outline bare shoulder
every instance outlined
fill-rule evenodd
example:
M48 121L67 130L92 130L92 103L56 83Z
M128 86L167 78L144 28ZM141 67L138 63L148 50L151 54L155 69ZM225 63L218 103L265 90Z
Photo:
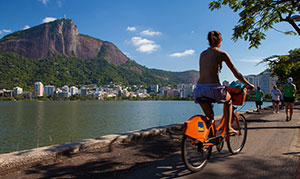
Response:
M222 60L227 61L225 60L230 60L229 54L226 52L222 50L218 49L217 50L217 51L222 59Z

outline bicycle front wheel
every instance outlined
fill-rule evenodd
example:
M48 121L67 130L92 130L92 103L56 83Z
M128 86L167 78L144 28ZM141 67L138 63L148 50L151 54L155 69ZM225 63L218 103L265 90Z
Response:
M194 172L198 172L202 170L205 166L206 165L211 154L212 148L212 146L205 146L200 142L194 139L192 139L184 135L182 139L182 143L181 148L182 158L186 167L187 168L191 171Z
M247 122L245 116L241 114L239 114L239 115L237 118L233 116L232 125L232 126L235 130L239 132L239 134L231 136L229 136L229 140L227 141L227 145L229 150L232 154L236 154L240 152L243 148L246 142L247 134Z

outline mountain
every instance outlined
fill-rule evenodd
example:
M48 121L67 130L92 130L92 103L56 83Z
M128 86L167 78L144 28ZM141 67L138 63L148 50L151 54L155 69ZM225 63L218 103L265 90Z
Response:
M5 36L0 40L0 52L14 52L26 57L31 58L42 58L50 56L55 56L60 54L72 57L88 58L105 57L106 59L114 64L119 65L124 63L128 61L128 58L112 43L93 38L89 36L80 34L79 35L77 27L71 19L61 19L48 23L42 24L29 29L15 32Z
M147 68L138 64L127 57L112 43L98 39L85 35L79 34L76 26L71 19L60 19L52 22L39 25L26 30L18 31L7 35L0 39L0 88L11 88L17 85L30 88L35 81L41 81L45 84L52 84L57 86L68 85L74 85L94 83L101 85L111 82L126 84L146 84L144 85L160 84L195 83L198 78L198 71L172 72Z

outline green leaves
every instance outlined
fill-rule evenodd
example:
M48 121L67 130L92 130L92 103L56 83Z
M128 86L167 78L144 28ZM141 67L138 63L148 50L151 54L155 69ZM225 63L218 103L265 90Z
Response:
M298 13L300 13L300 2L296 1L285 1L263 0L216 0L209 3L209 9L212 11L220 8L224 5L228 5L234 12L239 12L239 16L240 18L237 23L233 30L233 34L232 39L235 41L239 39L244 39L245 41L249 41L249 48L257 48L266 37L265 32L272 28L274 24L285 21L291 24L291 25L297 32L292 31L284 32L282 33L289 35L293 35L297 34L300 35L300 30L299 26L295 25L291 19L291 15ZM280 32L280 30L275 30Z
M278 58L268 60L264 61L267 62L272 72L272 74L278 76L280 81L284 82L285 83L287 78L291 76L292 78L293 76L294 81L297 86L300 86L300 72L299 74L300 68L300 48L292 50L289 51L289 55L286 55L278 56Z

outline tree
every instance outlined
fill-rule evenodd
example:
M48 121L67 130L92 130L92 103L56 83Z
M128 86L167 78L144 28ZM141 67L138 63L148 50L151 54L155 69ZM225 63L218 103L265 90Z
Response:
M261 44L261 40L265 39L265 31L272 29L278 30L273 27L275 23L276 24L282 22L287 22L293 27L296 32L292 31L284 32L282 33L289 34L300 35L300 29L295 22L295 19L299 20L300 19L299 15L294 15L300 12L300 0L215 0L209 3L209 9L212 11L216 9L220 9L223 5L227 5L235 12L239 12L239 16L240 18L237 24L234 28L234 31L232 39L236 41L239 39L244 39L245 41L249 41L249 48L255 47L256 49Z
M272 74L278 76L278 77L280 81L285 83L288 77L293 77L294 81L299 90L300 84L300 72L299 74L300 68L300 48L297 49L291 50L289 51L289 55L285 55L279 56L277 55L269 57L265 59L261 62L259 63L264 63L264 62L268 63L269 66L271 70Z

